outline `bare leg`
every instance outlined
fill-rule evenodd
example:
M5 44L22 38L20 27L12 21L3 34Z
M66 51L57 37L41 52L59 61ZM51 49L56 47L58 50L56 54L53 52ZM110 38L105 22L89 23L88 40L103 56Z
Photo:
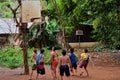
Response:
M73 75L74 75L73 68L70 69L70 70L72 74Z
M85 68L85 70L87 74L88 77L89 75L88 70Z
M37 72L36 80L38 79L38 75L39 75Z
M70 76L66 77L69 79L66 80L71 80Z
M51 73L53 79L54 77L54 73L52 69L51 68Z
M63 79L62 75L60 80L64 80Z
M45 79L46 80L46 75L44 75Z
M28 79L32 79L33 71L33 69L30 74L30 78Z
M75 72L77 75L77 69L76 67Z
M54 69L54 78L57 78L56 73L56 69Z
M83 72L84 72L82 68L80 68L80 76L82 76Z
M57 78L56 73L56 68L54 66L52 71L53 73L53 78L56 79Z
M42 79L45 80L46 80L46 75L42 75Z

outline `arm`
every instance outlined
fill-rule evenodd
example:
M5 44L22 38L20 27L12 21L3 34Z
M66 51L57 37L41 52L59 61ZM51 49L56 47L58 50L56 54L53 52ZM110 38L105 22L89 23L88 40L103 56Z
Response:
M69 56L68 57L68 62L71 68L72 63L71 65L71 62Z
M77 54L74 53L75 56L78 62L78 58Z
M89 55L89 60L91 63L94 68L94 64L92 58L92 57L93 56Z
M52 62L53 57L52 52L49 59L46 63L46 64L50 62L51 60Z
M30 59L31 63L33 59L33 54Z
M41 62L44 62L44 54L41 58Z
M61 65L61 55L60 57L58 67L62 66Z
M60 57L58 67L58 74L60 72L61 60L61 55Z
M83 55L81 53L80 60L78 60L78 65L83 59Z

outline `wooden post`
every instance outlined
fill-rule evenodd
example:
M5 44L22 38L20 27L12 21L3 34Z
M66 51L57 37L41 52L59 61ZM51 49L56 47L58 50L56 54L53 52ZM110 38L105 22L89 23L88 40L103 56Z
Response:
M79 39L79 50L80 48L80 35L78 35Z
M22 45L23 51L24 63L24 74L27 75L29 74L29 70L28 61L27 56L28 58L27 51L27 34L26 30L27 26L27 23L22 23L22 28L21 29L23 40L23 47Z
M83 30L78 30L80 29L76 30L76 35L78 36L79 42L79 50L80 48L80 35L83 35Z

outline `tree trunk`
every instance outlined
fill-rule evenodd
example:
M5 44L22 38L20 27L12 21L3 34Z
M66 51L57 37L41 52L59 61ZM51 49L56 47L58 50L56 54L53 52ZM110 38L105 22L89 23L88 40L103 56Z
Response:
M23 23L22 26L21 30L22 28L21 32L22 30L23 42L23 47L22 45L23 50L24 62L24 74L27 75L29 74L29 70L28 61L27 56L28 58L27 51L27 31L26 33L27 24L25 23Z
M65 32L66 34L65 29L64 22L63 21L60 13L58 9L58 7L56 1L57 0L52 0L53 2L53 4L57 13L58 17L59 22L60 20L60 24L62 27L62 39L63 47L66 48L67 48L66 38L65 35L66 35Z

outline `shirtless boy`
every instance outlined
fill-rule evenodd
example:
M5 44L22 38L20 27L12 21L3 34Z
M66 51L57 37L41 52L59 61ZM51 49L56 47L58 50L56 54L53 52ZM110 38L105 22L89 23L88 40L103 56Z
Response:
M34 53L32 55L30 60L31 60L32 63L33 61L32 69L29 80L32 80L33 71L36 70L36 60L37 50L35 48L33 51Z
M56 79L57 78L56 73L56 69L58 65L59 60L58 59L58 53L56 51L56 47L52 47L52 49L50 59L45 63L51 62L51 73L54 79Z
M70 59L68 55L66 55L66 51L64 49L62 52L62 56L60 56L60 61L59 59L60 63L59 61L59 67L61 79L59 80L63 80L64 72L65 74L66 75L68 79L66 80L70 80L70 76L69 78L70 74L68 63L72 63L70 61Z

